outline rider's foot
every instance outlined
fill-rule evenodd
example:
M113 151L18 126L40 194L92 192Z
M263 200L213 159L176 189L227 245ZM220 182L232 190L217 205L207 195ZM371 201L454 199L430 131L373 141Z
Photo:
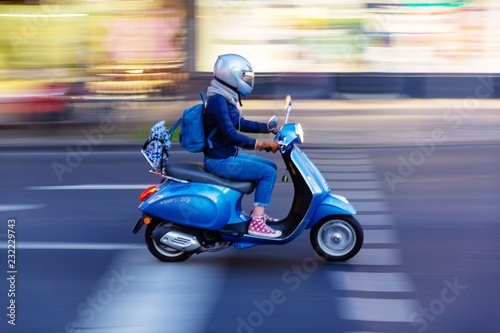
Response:
M265 222L268 223L274 223L279 221L280 220L271 217L266 214L264 214ZM252 208L252 210L250 212L250 216L253 217L254 213L254 208Z
M248 230L248 234L256 236L275 238L280 237L282 233L280 230L275 230L270 227L265 223L264 216L254 216L249 226Z

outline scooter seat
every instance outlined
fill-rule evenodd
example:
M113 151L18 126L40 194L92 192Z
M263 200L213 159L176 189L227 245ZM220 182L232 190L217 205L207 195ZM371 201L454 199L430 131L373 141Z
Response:
M256 182L252 181L238 181L220 177L208 172L201 163L168 163L165 168L165 174L175 178L192 182L214 184L230 188L245 194L249 194L253 192L256 186Z

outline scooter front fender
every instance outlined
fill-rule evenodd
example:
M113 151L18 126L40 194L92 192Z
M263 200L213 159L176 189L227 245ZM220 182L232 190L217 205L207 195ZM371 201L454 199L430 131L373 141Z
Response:
M312 227L325 216L334 215L355 215L356 211L352 205L343 197L330 193L320 202L316 209L314 214L308 224L306 230Z

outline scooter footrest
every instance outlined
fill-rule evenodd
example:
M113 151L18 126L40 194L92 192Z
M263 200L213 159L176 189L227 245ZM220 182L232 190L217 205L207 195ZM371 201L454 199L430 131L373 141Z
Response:
M250 221L245 222L231 224L228 224L222 229L219 232L223 234L237 237L241 237L242 236L247 232Z

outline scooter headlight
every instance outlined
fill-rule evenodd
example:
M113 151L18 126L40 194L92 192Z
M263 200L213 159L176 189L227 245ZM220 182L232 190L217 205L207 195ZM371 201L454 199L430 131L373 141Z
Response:
M304 135L302 127L300 123L299 123L295 125L295 130L298 137L301 143L304 143Z

